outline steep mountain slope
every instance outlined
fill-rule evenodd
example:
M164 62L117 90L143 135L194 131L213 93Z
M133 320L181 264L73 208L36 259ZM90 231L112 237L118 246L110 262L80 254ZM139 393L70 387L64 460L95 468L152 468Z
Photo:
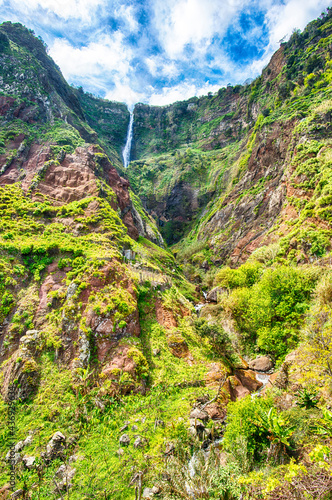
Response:
M193 401L201 393L215 362L221 371L216 377L232 375L239 361L230 347L234 362L221 351L216 353L209 339L201 340L192 323L193 303L184 297L195 298L195 287L187 282L170 253L162 248L163 242L153 221L144 210L138 197L130 191L128 182L117 173L115 166L120 166L120 145L125 139L128 112L124 105L99 101L68 86L58 69L46 53L43 43L23 26L6 23L0 27L1 59L0 130L1 141L0 162L0 303L1 457L0 461L1 495L9 496L8 471L6 414L11 397L16 401L16 439L31 436L23 446L29 458L27 466L22 454L15 456L18 496L57 496L68 489L65 478L52 479L67 454L80 450L75 483L70 494L80 498L85 495L97 498L104 493L110 498L130 498L132 472L144 468L146 451L151 450L151 464L144 480L152 481L163 469L162 452L172 439L187 433L182 420L169 424L175 417L186 416ZM142 421L129 431L131 444L127 452L119 448L119 431L136 411ZM100 462L100 450L106 444L112 460L106 466ZM91 483L89 471L94 469L98 486ZM99 113L110 116L105 129ZM250 387L260 386L249 377ZM100 133L100 140L87 121ZM141 399L149 389L149 400ZM133 394L121 403L121 396ZM243 389L249 393L244 376ZM113 470L113 482L108 479Z
M289 42L282 45L260 77L248 86L222 89L217 94L164 107L136 106L134 136L137 161L132 163L128 170L128 177L138 192L145 206L159 221L163 233L169 243L174 243L192 227L191 239L207 239L215 262L225 263L229 256L232 262L243 262L253 249L262 244L264 236L271 228L282 206L286 208L286 175L292 176L293 153L296 145L308 139L317 140L324 146L329 135L330 63L331 23L329 15L309 24L302 34L294 33ZM309 109L316 106L316 115ZM307 118L306 126L300 121ZM325 108L319 105L325 101Z

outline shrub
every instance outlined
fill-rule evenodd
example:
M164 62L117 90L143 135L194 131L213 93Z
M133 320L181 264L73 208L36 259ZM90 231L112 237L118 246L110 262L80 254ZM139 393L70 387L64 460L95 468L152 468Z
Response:
M230 453L233 453L234 447L241 445L238 438L241 436L246 440L248 455L259 461L261 458L261 452L269 446L268 431L263 428L256 425L257 419L257 415L269 410L272 402L268 399L253 398L250 395L235 402L229 402L227 412L227 425L223 442L225 450Z

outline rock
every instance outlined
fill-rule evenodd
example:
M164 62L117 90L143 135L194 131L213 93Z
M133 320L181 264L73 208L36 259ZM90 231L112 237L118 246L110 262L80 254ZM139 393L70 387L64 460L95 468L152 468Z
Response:
M196 408L192 410L190 414L190 419L198 419L203 421L207 421L210 418L208 414L205 410L201 410L198 408Z
M60 482L57 482L57 486L56 490L60 489L61 490L67 489L73 486L71 482L76 472L76 469L70 466L68 466L64 464L62 464L55 473L54 477L60 480Z
M54 460L54 459L62 457L64 450L64 446L66 439L64 435L60 432L58 431L53 435L46 448L46 459L49 460Z
M234 360L233 367L237 369L248 369L249 367L248 363L239 355L237 353L236 360Z
M122 432L128 429L129 423L127 420L121 428L119 432L121 433Z
M242 384L238 377L234 376L229 376L226 381L223 387L224 391L229 394L231 401L235 401L244 397L250 394L250 391L245 387Z
M71 456L70 456L68 460L69 465L70 464L76 462L78 459L79 461L79 456L75 454Z
M165 427L165 424L163 420L155 420L155 426L154 424L155 429L157 427Z
M123 434L119 439L119 441L120 445L124 446L128 446L130 442L130 438L127 434Z
M157 494L161 491L160 488L161 487L155 486L152 487L152 492L155 494Z
M40 338L40 331L38 330L28 330L22 338L21 336L20 343L20 348L28 350L34 353L36 349L36 347Z
M174 335L174 336L168 344L169 347L173 355L178 358L182 358L187 356L188 352L188 346L187 342L178 335Z
M22 460L26 468L31 469L32 469L36 459L34 456L31 456L25 455Z
M218 302L220 298L221 294L227 293L227 289L218 286L209 291L206 297L206 300L209 302L213 302L218 303Z
M10 498L13 499L17 499L22 497L24 493L23 489L18 489L20 490L17 490L13 493L12 494Z
M75 283L71 283L68 287L66 297L68 298L66 299L73 297L78 287L79 286Z
M209 416L212 420L221 420L224 418L225 414L225 410L224 410L219 406L217 402L212 402L214 403L210 403L205 409Z
M264 385L261 382L256 379L255 372L254 372L250 370L235 370L235 374L240 380L243 386L251 392L255 392L256 391L261 387Z
M77 437L75 436L70 436L67 440L67 445L70 446L74 445L77 441Z
M138 448L143 447L143 441L141 437L137 437L133 444L134 448Z
M174 444L172 442L168 442L167 444L166 442L165 449L165 454L168 455L169 455L174 452L175 448Z
M196 427L194 426L190 426L188 430L188 431L192 437L197 437L198 433Z
M152 353L155 357L160 355L161 350L158 348L157 349L153 349Z
M24 441L24 446L28 446L32 444L33 440L33 439L32 435L29 435Z
M279 371L271 375L270 380L271 384L272 386L272 384L280 389L284 389L287 387L289 374L288 373L288 367L284 362Z
M135 432L138 430L138 426L137 425L133 425L131 428L132 431Z
M205 429L205 427L202 421L195 419L191 419L189 420L190 424L191 427L195 427L197 429Z
M249 362L249 367L251 370L255 370L259 371L266 372L270 371L273 367L274 365L270 357L266 356L260 356L255 359Z
M119 448L117 451L117 453L119 457L124 455L125 452L124 451L122 448Z
M95 400L95 404L97 408L101 410L103 412L105 409L105 404L103 402L96 398Z
M8 496L4 496L4 495L8 495L10 490L11 490L11 487L9 483L5 483L0 489L0 498L2 499L8 498Z
M6 461L10 462L12 460L14 465L16 465L22 461L22 457L20 453L14 453L12 457L11 456L11 452L9 451L5 457Z
M25 446L24 441L20 441L15 445L14 450L16 453L21 452L24 447Z
M142 498L149 499L153 498L154 494L153 490L151 489L153 488L145 488L143 492L143 494Z

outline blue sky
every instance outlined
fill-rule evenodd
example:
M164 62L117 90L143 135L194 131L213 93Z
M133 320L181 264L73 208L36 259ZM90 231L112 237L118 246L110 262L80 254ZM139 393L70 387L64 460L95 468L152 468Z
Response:
M109 99L125 102L129 105L139 102L162 105L197 95L202 95L226 85L240 83L259 74L279 45L279 40L290 35L295 28L303 29L307 23L317 17L330 3L323 0L100 0L0 0L0 21L20 22L35 31L48 45L49 53L60 67L68 82L75 85L82 85L85 90Z

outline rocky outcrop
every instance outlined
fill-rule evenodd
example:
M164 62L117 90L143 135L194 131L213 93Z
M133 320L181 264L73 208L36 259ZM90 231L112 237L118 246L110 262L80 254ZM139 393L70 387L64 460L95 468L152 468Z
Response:
M274 364L270 357L268 356L260 356L255 359L249 362L249 369L263 372L267 372L273 369Z
M38 385L40 368L37 363L36 358L41 345L39 331L35 330L28 331L20 340L19 349L8 360L3 369L3 382L1 388L1 393L6 400L10 399L15 400L19 399L24 400L28 398L36 389Z
M14 159L0 178L0 185L11 184L22 178L22 188L34 196L36 191L50 198L58 206L70 202L93 196L104 196L104 189L100 182L101 178L115 195L108 198L113 209L121 211L121 217L128 230L128 234L134 239L138 238L139 233L132 214L132 203L130 198L128 181L120 177L116 170L112 165L106 155L100 152L100 148L96 146L78 147L73 154L64 154L61 160L53 159L51 146L47 145L41 146L36 144L31 146L25 158L19 157ZM142 236L149 236L143 232ZM25 139L21 136L20 140Z
M207 293L206 298L207 301L209 302L213 302L218 303L222 294L227 293L227 289L218 286L216 287L215 287Z

